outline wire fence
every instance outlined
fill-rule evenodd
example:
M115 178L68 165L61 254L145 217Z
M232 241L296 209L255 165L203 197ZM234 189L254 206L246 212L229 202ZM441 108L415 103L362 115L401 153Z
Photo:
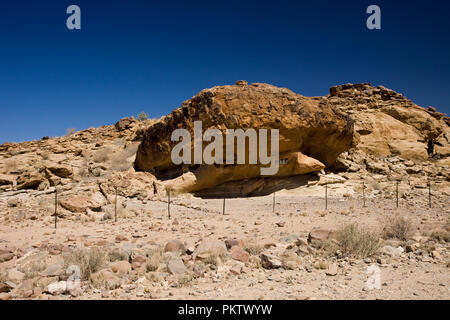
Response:
M336 206L335 201L342 201L336 199L342 197L330 197L330 189L329 185L333 183L326 183L322 185L323 193L322 201L324 210L329 210ZM400 205L401 198L399 189L400 181L396 181L391 183L394 193L390 192L381 193L382 196L391 196L395 197L395 203L391 207L398 209ZM175 205L179 206L180 204L176 202L176 198L174 199L170 189L166 189L167 199L151 200L153 201L161 201L167 203L167 215L168 219L172 219L171 212L171 206ZM368 199L366 192L367 188L367 182L361 181L361 190L353 195L362 201L362 208L366 208L366 203ZM433 202L432 183L431 181L427 183L427 204L430 209L433 207ZM58 191L55 187L55 208L53 216L54 216L54 226L57 230L57 222L59 217L58 212ZM115 188L114 209L114 222L117 223L118 219L118 187ZM271 209L274 214L277 212L277 193L276 191L272 193ZM227 215L227 203L230 199L223 197L222 202L222 208L221 212L216 211L217 214ZM203 209L196 206L191 209ZM190 207L185 205L184 205L186 207Z

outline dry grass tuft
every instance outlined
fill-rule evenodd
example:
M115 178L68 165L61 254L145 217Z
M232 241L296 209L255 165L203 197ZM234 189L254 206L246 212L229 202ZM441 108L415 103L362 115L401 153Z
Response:
M146 253L147 258L146 269L147 272L153 272L158 270L160 266L160 265L164 263L164 255L163 248L160 246L156 246L156 247L149 249Z
M450 232L444 231L435 231L431 234L430 238L435 240L439 242L443 241L448 242L450 242Z
M337 239L339 248L345 256L351 256L361 258L365 258L374 255L378 251L380 244L380 239L376 233L365 229L359 226L355 223L342 226L337 232Z
M245 246L244 249L246 251L251 255L258 255L264 251L264 247L260 245L254 244L249 244Z
M412 229L412 225L410 221L406 218L401 216L394 216L387 219L383 229L382 236L385 239L397 239L403 241L407 241L411 234Z
M217 266L219 262L219 258L222 262L229 260L230 258L230 256L226 249L222 248L223 249L218 249L217 247L217 249L210 251L208 256L207 257L204 261L204 262L206 265L210 265Z
M76 128L68 128L66 131L66 136L70 136L74 134L76 132Z
M106 260L107 256L103 250L99 248L93 248L89 250L83 249L78 249L74 251L70 255L65 257L65 266L75 265L80 268L80 275L82 280L88 280L90 277L90 275L100 270L104 264Z
M33 261L20 269L19 270L25 274L25 279L31 279L36 277L37 276L47 268L47 266L45 262L38 260L40 261Z

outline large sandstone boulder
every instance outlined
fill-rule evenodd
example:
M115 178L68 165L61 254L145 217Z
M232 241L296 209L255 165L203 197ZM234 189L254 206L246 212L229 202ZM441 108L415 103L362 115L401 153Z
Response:
M287 176L303 174L319 171L334 163L338 155L351 147L353 136L353 121L337 108L328 105L324 99L306 98L287 89L259 83L250 85L240 80L236 85L217 87L204 90L160 121L147 129L136 156L135 166L137 170L152 172L157 177L164 180L175 179L168 183L168 187L189 192L205 189L227 182L253 178L261 176L261 165L246 164L240 165L174 165L171 159L172 148L179 142L171 142L171 133L178 128L187 129L193 137L194 121L202 120L203 129L216 128L224 133L226 129L279 129L280 168L276 176ZM204 147L209 143L204 143Z
M57 164L50 164L52 165L48 165L47 168L52 174L61 178L68 178L72 176L73 175L73 171L71 167L67 165Z
M117 122L114 126L117 131L123 131L128 129L132 127L136 122L136 120L135 119L131 117L132 118L123 118Z
M149 199L155 196L165 196L165 188L154 176L149 173L143 172L135 172L132 168L126 172L114 172L106 179L102 179L100 182L100 191L111 201L113 201L117 189L117 195L129 198L133 198L136 197L142 199Z
M95 211L101 211L101 207L106 204L106 200L100 192L96 192L92 193L83 192L83 193L74 194L67 196L62 197L59 201L59 204L65 209L72 212L77 213L86 213L90 210Z

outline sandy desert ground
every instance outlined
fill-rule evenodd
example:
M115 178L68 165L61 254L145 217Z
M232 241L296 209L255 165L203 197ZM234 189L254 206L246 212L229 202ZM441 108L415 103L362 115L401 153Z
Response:
M277 193L275 212L273 212L273 196L227 199L225 216L222 199L202 199L184 195L173 196L171 207L171 219L168 218L167 201L147 201L129 200L119 197L119 212L117 224L111 219L102 221L103 214L71 220L59 220L55 231L51 209L54 199L54 194L36 192L31 198L49 209L47 214L24 212L22 206L29 208L26 202L18 200L6 220L3 215L0 227L1 272L13 290L1 294L1 298L52 299L349 299L450 299L449 256L448 243L436 236L441 227L449 223L449 209L447 196L433 196L433 209L428 208L428 189L418 189L406 199L401 197L399 210L393 193L367 197L364 208L361 196L342 194L342 187L329 186L328 207L326 211L322 185L308 191L302 188ZM326 248L308 241L308 236L313 229L335 230L354 221L382 235L382 229L395 217L406 217L410 224L408 241L383 239L378 252L369 258L340 256L339 248ZM92 251L99 247L102 254L108 253L88 278L82 279L80 289L68 291L49 288L49 284L68 279L66 269L73 254L78 249ZM381 288L371 290L367 287L368 269L372 264L380 269ZM193 260L193 256L198 253L199 244L207 249L202 259ZM269 256L269 265L261 266L261 255L266 251ZM222 251L226 240L234 240L236 247ZM9 205L0 196L0 203L3 208ZM10 260L3 258L10 253L14 257ZM315 236L323 240L323 235L319 231ZM180 257L186 266L179 266Z

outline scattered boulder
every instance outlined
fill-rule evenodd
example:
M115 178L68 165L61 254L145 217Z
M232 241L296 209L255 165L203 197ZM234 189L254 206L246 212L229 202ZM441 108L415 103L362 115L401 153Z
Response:
M7 273L7 279L12 282L16 284L18 284L25 278L25 274L21 272L16 269L9 269Z
M199 259L205 259L212 255L218 255L222 253L227 252L227 250L226 246L224 242L219 240L204 239L197 247L193 254L193 258L194 260Z
M187 269L182 259L178 256L173 256L169 261L169 262L167 266L168 270L171 274L183 274L187 272Z
M261 266L266 269L274 269L281 268L282 266L282 261L276 256L272 254L267 252L263 252L260 256L261 260Z
M328 269L326 271L326 275L329 276L336 276L338 272L338 267L337 263L331 263L330 265L329 263Z
M123 118L117 122L114 126L117 131L123 131L131 128L132 126L136 121L135 119L131 118Z
M86 213L90 210L95 211L101 211L102 206L106 204L104 197L99 193L93 194L77 194L68 196L63 198L59 200L59 204L65 209L75 213Z
M249 259L250 256L248 252L244 250L239 246L236 245L231 248L231 255L232 259L246 263Z
M66 292L67 290L67 282L65 281L58 281L60 282L55 282L48 285L45 291L53 295L60 295Z
M73 171L71 167L67 165L55 164L51 164L53 165L47 166L47 168L50 172L58 177L63 178L68 178L72 176L73 175Z
M167 242L164 248L164 252L181 252L183 255L186 251L186 248L183 242L179 240L172 240L168 242Z
M393 256L393 257L402 255L402 254L404 251L405 250L401 247L400 246L396 248L388 245L382 247L381 252L389 256Z
M245 246L245 241L241 239L226 239L225 242L227 249L231 249L234 246L238 246L242 248Z
M313 229L308 235L308 242L319 241L331 240L332 239L335 237L335 231L324 229Z

